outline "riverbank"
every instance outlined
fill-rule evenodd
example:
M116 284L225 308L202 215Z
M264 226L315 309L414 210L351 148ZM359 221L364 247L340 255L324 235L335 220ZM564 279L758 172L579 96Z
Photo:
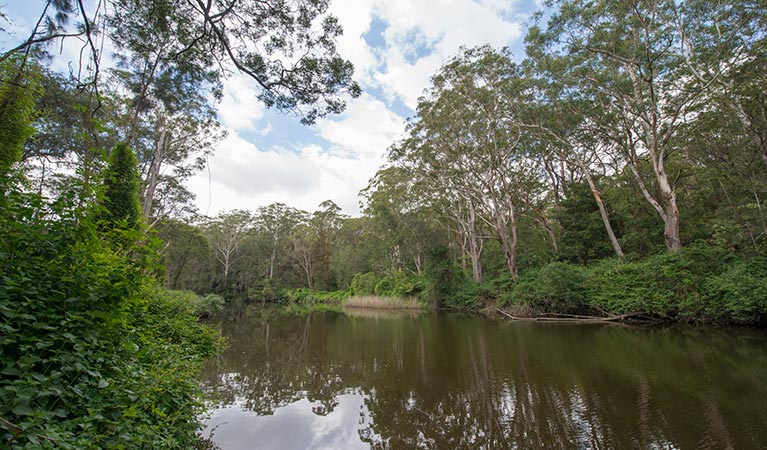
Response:
M462 274L453 275L448 282L439 287L424 275L393 275L377 278L371 273L357 275L349 290L320 292L303 289L288 290L283 296L285 304L302 307L355 306L374 308L435 308L438 300L439 307L459 311L479 311L489 308L494 314L496 307L517 318L582 316L593 319L616 317L652 322L682 322L763 326L767 323L767 257L742 258L722 249L704 245L691 245L676 252L660 254L641 259L623 258L604 259L587 266L556 262L522 272L516 281L506 274L477 284ZM408 292L408 297L398 296L399 292Z
M194 448L200 443L197 434L203 401L197 378L203 361L218 352L221 346L216 331L200 323L197 316L215 310L224 302L219 296L198 297L165 289L156 277L159 257L150 234L139 228L127 228L95 220L96 214L63 201L49 203L38 195L22 193L11 185L0 202L0 320L0 449L56 448L61 449L105 448L140 449L169 448Z

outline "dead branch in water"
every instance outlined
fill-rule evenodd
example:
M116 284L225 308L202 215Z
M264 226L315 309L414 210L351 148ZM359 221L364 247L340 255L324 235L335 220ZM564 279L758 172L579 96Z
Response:
M640 319L644 321L655 322L646 312L634 312L617 315L613 315L604 317L597 316L577 315L553 313L546 314L548 317L517 317L499 308L494 308L501 314L513 320L520 321L548 322L551 323L611 323L622 322L628 319Z

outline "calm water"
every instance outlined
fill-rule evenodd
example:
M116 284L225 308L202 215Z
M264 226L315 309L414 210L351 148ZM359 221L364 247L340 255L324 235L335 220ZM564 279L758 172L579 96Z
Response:
M653 328L515 323L470 316L428 313L395 315L370 312L291 315L268 309L250 308L221 322L220 328L231 344L226 352L204 368L203 386L213 399L206 430L224 450L249 449L609 449L767 449L767 333L754 330L674 327Z

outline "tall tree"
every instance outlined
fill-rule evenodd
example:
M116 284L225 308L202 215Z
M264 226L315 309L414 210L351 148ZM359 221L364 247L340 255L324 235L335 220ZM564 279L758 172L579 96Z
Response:
M670 155L677 150L684 124L706 99L706 95L722 72L721 67L699 79L691 68L694 55L678 20L680 16L694 19L683 12L696 2L680 3L669 0L599 2L595 3L581 0L561 0L552 2L558 9L549 21L545 31L533 26L527 39L539 53L548 54L555 65L566 68L560 74L571 89L575 89L586 99L599 105L604 110L599 122L606 136L612 140L648 202L663 220L665 242L668 249L675 250L682 245L679 221L680 216L674 180L666 168ZM641 166L644 159L650 164L650 177L645 177ZM703 16L693 20L703 21Z
M123 224L130 228L136 227L141 221L141 212L139 204L139 193L140 181L138 176L136 158L130 147L123 143L118 143L112 150L108 163L103 175L104 179L104 185L102 219L104 225L108 227Z
M525 101L527 90L519 68L512 62L507 50L499 52L486 47L465 50L446 64L433 79L433 86L428 97L421 100L417 108L418 120L410 125L408 138L395 157L412 166L432 183L435 191L456 196L456 201L469 205L470 216L476 216L494 230L502 249L509 273L513 278L517 278L517 221L522 205L519 193L533 189L537 176L534 162L527 156L523 141L524 130L515 112L514 103ZM475 269L475 279L479 275Z
M16 58L0 62L0 175L4 176L13 164L20 161L23 155L24 144L33 133L34 129L32 125L36 99L39 94L38 82L34 67L30 64L24 64Z

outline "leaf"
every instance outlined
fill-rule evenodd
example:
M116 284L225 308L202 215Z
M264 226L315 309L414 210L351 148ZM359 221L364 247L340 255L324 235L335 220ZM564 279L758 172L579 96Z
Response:
M24 416L33 414L34 412L29 403L25 402L24 402L17 404L12 410L13 413L18 416Z
M110 383L107 381L103 379L101 380L100 380L98 384L98 388L102 389L108 387Z

